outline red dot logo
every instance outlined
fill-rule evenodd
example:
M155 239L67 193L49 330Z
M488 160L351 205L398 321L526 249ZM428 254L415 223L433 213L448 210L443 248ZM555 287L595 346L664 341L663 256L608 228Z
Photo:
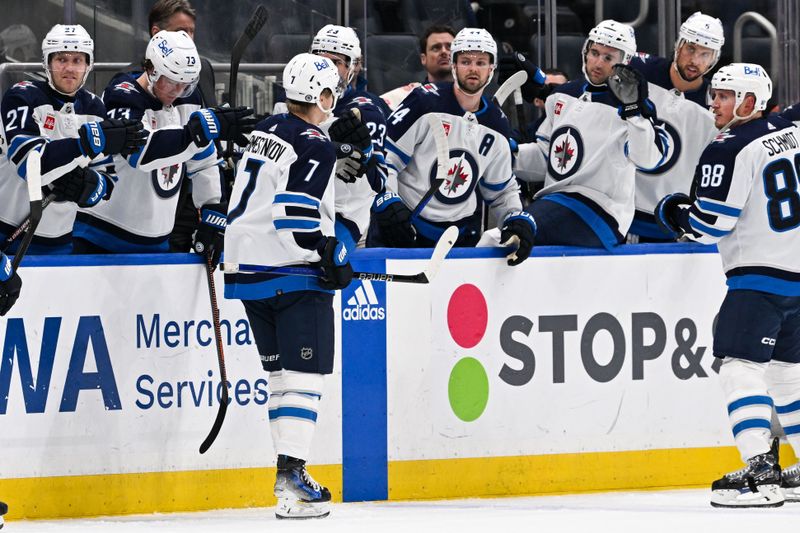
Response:
M488 320L488 309L486 301L480 289L471 284L465 284L458 287L451 296L447 311L447 320L450 333L455 342L463 348L472 348L480 342L486 331Z

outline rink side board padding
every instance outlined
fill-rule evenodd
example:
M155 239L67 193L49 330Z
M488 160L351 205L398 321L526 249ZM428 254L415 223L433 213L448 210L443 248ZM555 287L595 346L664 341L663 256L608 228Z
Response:
M715 249L693 245L621 247L618 252L539 247L528 262L510 269L497 249L454 250L429 286L355 281L335 299L337 338L335 373L327 380L310 462L312 475L331 489L335 501L464 497L704 485L738 465L711 354L713 320L726 288ZM223 430L207 455L196 453L217 410L220 389L203 265L191 254L25 258L23 297L0 323L2 346L0 365L0 498L10 504L9 519L110 515L273 505L274 457L267 420L268 386L241 303L219 298L231 401ZM357 270L414 273L423 270L429 250L358 250L352 259Z

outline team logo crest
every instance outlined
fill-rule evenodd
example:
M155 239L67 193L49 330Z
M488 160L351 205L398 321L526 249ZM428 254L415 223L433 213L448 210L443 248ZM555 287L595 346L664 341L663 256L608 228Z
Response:
M724 131L717 134L715 138L713 139L712 143L720 143L724 142L728 139L733 138L736 136L728 131Z
M557 129L551 136L550 149L548 160L548 170L552 177L557 180L565 179L573 175L579 169L582 162L584 147L582 139L578 131L573 126L566 126Z
M477 181L480 176L478 165L474 157L468 152L458 149L450 150L449 160L447 166L447 177L435 194L436 199L442 203L450 205L463 202L471 195L477 185ZM436 177L437 163L434 158L430 173L430 181L432 184Z
M131 93L136 91L136 86L132 83L128 81L123 82L118 84L114 87L114 90L118 90L127 93Z
M152 182L156 193L163 198L169 198L175 195L179 191L182 178L182 166L178 164L152 171Z
M363 105L371 104L373 103L371 99L363 96L357 96L352 99L352 103L353 102L360 106Z
M657 125L661 131L666 133L667 137L667 145L668 151L662 165L652 170L640 170L643 174L657 175L665 173L675 165L681 153L682 145L679 132L670 123L663 121L658 121Z
M14 88L25 89L29 88L30 87L34 87L34 83L30 81L21 81L13 86Z
M555 103L554 110L554 114L556 115L560 115L562 111L564 105L562 101L558 101Z
M452 126L450 122L447 122L443 120L442 123L443 128L445 133L445 136L449 136L450 131Z
M56 120L54 115L52 114L47 114L47 116L46 116L43 124L43 128L47 130L52 131L55 129Z

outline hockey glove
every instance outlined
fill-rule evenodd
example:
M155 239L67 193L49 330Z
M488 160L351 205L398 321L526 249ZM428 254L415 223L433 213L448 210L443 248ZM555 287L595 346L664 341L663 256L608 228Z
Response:
M691 199L688 195L681 193L673 193L660 200L655 209L654 214L657 224L662 231L677 239L684 235L687 231L682 228L680 221L680 216L684 208L681 206L689 206L693 203Z
M218 265L224 246L224 235L227 219L226 215L227 211L227 204L208 204L202 207L200 215L200 223L193 237L193 248L196 253L210 255L212 267Z
M0 316L4 316L16 302L20 294L22 283L21 279L15 271L13 271L10 259L0 252Z
M515 52L501 57L498 66L498 83L502 84L512 75L521 70L525 71L528 75L526 82L521 86L521 90L524 100L531 102L536 98L541 98L545 100L546 96L542 96L542 92L545 88L546 76L542 70L519 52Z
M507 256L507 260L508 265L513 266L518 265L528 258L532 250L537 229L533 216L524 211L514 211L504 221L501 230L501 234L500 241L502 246L517 246L515 250Z
M346 143L352 145L363 153L368 159L372 151L372 140L368 128L362 123L360 119L352 110L348 110L333 122L328 131L331 140L338 143Z
M648 82L635 68L623 64L615 64L612 73L608 79L607 83L611 91L620 103L619 110L619 115L624 119L634 116L642 116L648 118L655 118L655 107L648 97Z
M365 174L368 168L367 163L367 158L361 151L354 149L352 145L344 143L334 143L336 147L336 155L337 157L335 174L337 178L347 183L352 183Z
M381 238L386 246L403 248L414 247L416 239L416 231L411 221L412 217L411 211L397 194L392 192L387 192L377 196L372 207L372 213L377 223Z
M72 202L83 208L92 208L102 200L109 200L114 188L114 180L107 174L94 169L78 167L54 181L51 186L55 201Z
M93 159L101 153L108 155L120 154L126 156L135 152L146 143L147 133L144 129L141 121L112 119L107 119L101 122L90 122L82 125L79 130L78 142L82 154Z
M323 288L329 290L337 290L346 288L353 279L353 270L348 258L348 251L344 243L340 242L334 237L327 237L320 251L321 259L319 266L324 270L324 277L319 279L319 285Z
M230 108L215 107L196 111L190 115L187 127L195 144L199 147L205 147L212 141L216 139L231 141L242 147L247 146L249 141L245 134L252 132L257 120L251 116L255 110L245 107Z

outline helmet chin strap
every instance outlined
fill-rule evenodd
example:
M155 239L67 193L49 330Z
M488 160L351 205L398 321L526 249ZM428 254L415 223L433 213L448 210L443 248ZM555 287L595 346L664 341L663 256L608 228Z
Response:
M739 123L743 123L748 121L752 119L760 110L755 109L748 115L743 117L738 114L738 110L741 106L745 99L741 99L743 100L738 104L734 110L734 116L724 127L720 129L720 132L726 132L735 125Z

